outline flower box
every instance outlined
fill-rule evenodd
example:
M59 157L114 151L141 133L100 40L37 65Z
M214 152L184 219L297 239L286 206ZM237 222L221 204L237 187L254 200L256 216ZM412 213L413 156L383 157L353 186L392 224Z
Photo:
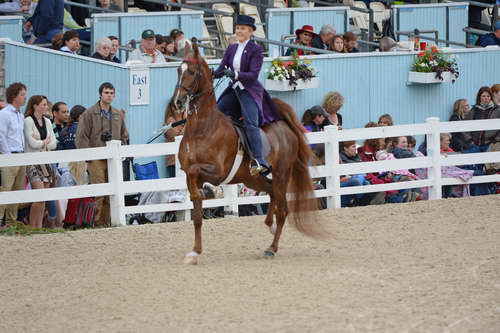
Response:
M443 79L443 81L436 77L436 72L418 72L410 71L408 77L408 81L412 83L430 84L433 83L452 82L454 79L454 75L450 72L443 72L441 75Z
M300 90L305 89L318 88L319 84L319 81L317 77L314 77L309 80L304 81L303 79L297 80L297 85L290 85L288 80L276 80L266 79L264 84L266 89L272 91L287 91Z

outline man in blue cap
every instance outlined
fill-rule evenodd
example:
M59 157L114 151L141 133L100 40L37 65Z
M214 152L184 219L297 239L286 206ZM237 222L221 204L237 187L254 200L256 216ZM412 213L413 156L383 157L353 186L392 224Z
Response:
M500 20L497 20L494 25L494 32L481 36L479 40L479 45L483 47L489 46L491 45L496 46L500 46Z

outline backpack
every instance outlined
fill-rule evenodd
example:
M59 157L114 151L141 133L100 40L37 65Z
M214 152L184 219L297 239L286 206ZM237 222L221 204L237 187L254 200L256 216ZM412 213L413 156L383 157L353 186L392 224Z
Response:
M63 223L63 227L66 228L76 229L81 228L90 228L94 227L95 217L97 207L95 198L91 197L87 198L80 198L72 199L68 200L67 210L65 216Z

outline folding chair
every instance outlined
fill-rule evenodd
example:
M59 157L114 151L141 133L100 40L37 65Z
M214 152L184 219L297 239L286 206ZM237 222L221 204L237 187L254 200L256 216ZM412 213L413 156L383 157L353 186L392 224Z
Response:
M222 47L227 48L229 44L228 38L228 34L233 34L233 16L214 15L216 20L217 29L218 29ZM213 4L212 9L219 11L226 12L232 15L234 14L234 10L231 6L227 4L222 3L220 4Z
M240 4L240 10L241 14L247 15L253 17L255 20L255 24L257 29L254 33L255 36L261 38L266 38L262 23L260 19L260 16L256 6L245 4Z

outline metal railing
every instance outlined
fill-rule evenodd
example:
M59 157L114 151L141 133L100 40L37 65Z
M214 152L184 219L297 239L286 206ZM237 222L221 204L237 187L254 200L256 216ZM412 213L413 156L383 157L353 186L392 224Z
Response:
M439 39L438 36L438 32L435 30L424 30L420 31L417 29L413 30L415 31L395 31L394 33L399 36L400 35L408 36L409 38L413 37L417 37L424 40L428 40L441 43L445 43L447 45L445 46L454 45L468 48L472 48L477 47L477 46L465 43L456 42L452 42L448 40ZM421 35L421 33L435 33L436 37L436 38L429 37Z
M368 21L368 31L367 29L368 36L368 42L374 42L374 13L373 9L369 8L368 9L356 7L350 7L351 10L360 12L368 15L369 20ZM366 30L366 29L364 29L360 28L361 31Z
M304 1L309 2L324 6L332 7L339 6L344 6L346 5L338 2L333 2L318 0L306 0ZM292 1L290 0L288 2L288 7L291 7Z
M466 34L466 40L469 41L471 36L471 34L473 34L481 36L488 34L489 32L484 30L467 27L462 29ZM477 47L476 45L475 47Z
M78 7L95 10L95 11L99 11L109 13L121 13L124 11L118 11L110 9L94 6L80 3L69 1L65 1L64 4L69 6Z
M166 0L142 0L145 2L170 6L170 7L174 7L190 9L195 10L202 11L208 14L226 16L232 16L234 15L226 12L210 9L203 7L178 3Z
M241 11L240 5L243 4L254 6L259 10L259 13L262 18L265 14L265 10L269 8L274 8L274 6L270 6L259 3L252 2L244 0L237 0L233 1L229 0L188 0L185 4L192 5L197 5L195 4L201 5L208 4L206 5L212 4L227 3L225 4L235 5L233 6L236 15L240 15Z
M288 43L284 42L271 40L254 36L252 36L252 39L256 41L261 43L275 45L287 48L301 49L303 50L312 52L318 54L332 54L337 52L326 50L295 44ZM233 34L225 32L224 31L224 35L233 35ZM209 31L214 31L210 29L209 29Z

